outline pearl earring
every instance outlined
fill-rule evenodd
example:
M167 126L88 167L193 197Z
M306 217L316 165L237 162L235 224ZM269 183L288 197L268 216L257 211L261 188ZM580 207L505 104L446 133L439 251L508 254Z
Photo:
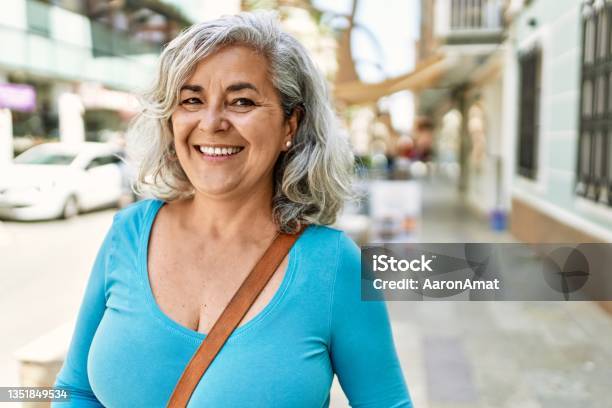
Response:
M288 140L285 144L287 148L290 148L292 145L292 141L290 140Z

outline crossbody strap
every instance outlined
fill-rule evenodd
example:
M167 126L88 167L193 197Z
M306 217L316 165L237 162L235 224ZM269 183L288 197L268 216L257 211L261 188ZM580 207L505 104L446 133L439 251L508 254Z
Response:
M247 277L243 282L192 357L177 383L166 408L182 408L186 407L193 391L212 362L231 334L248 311L293 245L305 229L304 227L295 234L289 234L279 233Z

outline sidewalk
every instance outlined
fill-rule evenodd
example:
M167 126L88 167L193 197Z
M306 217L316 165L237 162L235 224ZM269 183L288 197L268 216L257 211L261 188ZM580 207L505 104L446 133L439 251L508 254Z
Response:
M9 243L9 234L6 230L6 228L3 223L4 222L0 220L0 247L7 246Z
M519 407L523 408L610 407L612 371L612 318L592 302L442 302L388 302L397 348L414 403L417 408L450 408ZM419 242L515 242L510 234L490 231L485 220L479 219L457 201L452 185L424 184L423 219Z

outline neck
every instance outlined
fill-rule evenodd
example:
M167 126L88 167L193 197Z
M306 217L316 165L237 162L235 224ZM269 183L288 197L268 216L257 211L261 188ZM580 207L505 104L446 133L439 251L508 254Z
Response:
M241 194L234 197L227 197L221 198L209 196L196 191L195 196L185 202L185 227L196 232L198 236L214 239L218 242L253 241L269 240L277 232L272 215L272 207L273 187L271 182L264 187L258 186L245 194Z

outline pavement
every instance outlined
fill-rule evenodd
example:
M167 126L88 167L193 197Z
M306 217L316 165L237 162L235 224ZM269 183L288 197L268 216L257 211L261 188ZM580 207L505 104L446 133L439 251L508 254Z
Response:
M401 302L388 302L396 346L415 407L420 408L483 408L487 407L556 408L597 408L612 407L612 317L593 302L467 302L453 301ZM491 231L485 219L476 215L456 199L453 185L438 181L423 185L423 214L417 242L516 242L510 233Z

